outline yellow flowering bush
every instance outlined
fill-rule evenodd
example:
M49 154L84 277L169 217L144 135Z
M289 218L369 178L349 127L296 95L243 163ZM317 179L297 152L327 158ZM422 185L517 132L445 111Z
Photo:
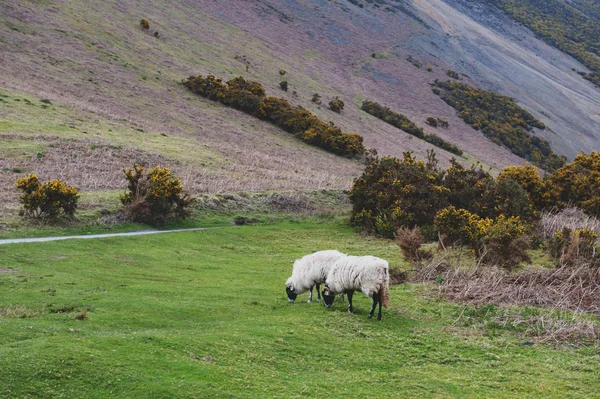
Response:
M62 213L66 216L72 217L77 207L77 203L80 197L77 189L66 184L60 180L56 179L43 183L41 183L35 174L30 174L25 178L21 178L16 181L16 188L24 193L18 199L23 206L22 215L42 219L54 219Z
M174 175L170 169L158 166L146 173L145 168L135 163L130 169L122 168L128 183L127 192L120 197L121 202L125 205L131 220L151 224L161 224L172 218L183 218L189 215L189 207L193 202L192 198L183 192L183 186L180 179Z
M475 255L487 264L495 264L510 269L529 258L526 251L530 248L531 243L526 233L526 228L519 217L499 215L496 219L482 218L464 209L458 209L453 206L449 206L437 213L433 223L444 243L465 245L475 250Z
M443 239L444 243L449 244L457 243L472 246L477 246L477 243L484 233L487 228L487 224L490 219L482 219L477 215L472 213L465 209L458 209L453 206L448 206L437 213L434 219L434 227Z
M419 225L425 234L430 236L432 222L436 212L446 204L447 189L442 184L442 175L436 167L436 159L432 153L428 162L418 161L411 153L406 152L402 159L387 157L382 158L374 157L367 166L362 176L356 179L349 194L353 207L351 218L352 225L363 231L385 237L393 238L396 231L401 225L410 228Z

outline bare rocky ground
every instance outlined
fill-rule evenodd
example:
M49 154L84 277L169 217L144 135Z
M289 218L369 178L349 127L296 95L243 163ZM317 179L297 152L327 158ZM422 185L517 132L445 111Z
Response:
M142 4L130 0L94 2L10 0L0 3L0 200L0 214L14 214L17 195L12 189L15 178L36 172L42 179L61 178L89 193L104 193L124 187L120 169L136 161L173 167L191 193L221 193L252 190L292 190L310 188L348 188L363 167L358 161L337 157L304 144L267 123L190 94L180 84L181 79L196 73L213 73L226 79L241 75L262 82L269 94L283 97L348 130L364 135L366 147L375 148L383 155L399 156L405 151L413 151L422 158L432 146L402 132L359 110L360 101L368 98L391 107L468 152L460 161L468 164L480 160L494 169L525 162L464 124L450 107L431 93L429 84L436 79L448 79L445 72L451 68L468 75L464 80L511 95L553 129L545 134L558 152L571 156L581 149L588 151L598 146L597 106L600 102L600 93L570 69L585 70L577 62L536 40L530 32L468 2L379 0L359 6L343 0L147 1ZM320 93L325 103L336 95L347 104L341 116L311 102L313 93ZM442 117L450 122L450 129L433 129L423 123L428 116ZM290 88L287 94L279 89L279 69L285 69ZM141 17L150 20L150 31L144 31L138 26ZM447 164L452 155L437 149L442 164ZM406 59L409 55L423 63L419 69Z

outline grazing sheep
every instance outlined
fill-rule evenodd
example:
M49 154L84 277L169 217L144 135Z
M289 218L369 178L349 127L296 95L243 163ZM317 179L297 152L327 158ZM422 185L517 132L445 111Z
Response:
M346 256L338 260L331 268L325 282L325 286L322 293L324 302L327 307L331 307L336 293L347 293L349 306L348 311L353 313L352 298L354 290L360 290L366 295L373 298L373 305L369 314L369 318L372 318L377 304L379 303L378 321L382 316L381 304L387 308L389 301L389 274L387 261L373 256Z
M296 260L293 266L292 276L286 282L286 290L289 302L293 303L297 296L309 290L308 304L312 301L313 288L316 284L318 297L317 301L321 301L320 290L320 284L324 282L332 265L339 259L347 255L335 250L327 250L325 251L319 251L312 254L306 255L300 259Z

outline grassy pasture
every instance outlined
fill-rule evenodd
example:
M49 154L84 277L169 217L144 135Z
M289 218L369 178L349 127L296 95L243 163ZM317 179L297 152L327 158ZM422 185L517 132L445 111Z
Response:
M331 220L309 220L140 237L66 241L0 246L0 398L95 398L118 397L162 398L371 397L451 397L470 398L493 397L598 397L600 351L594 347L523 345L523 339L506 332L491 333L455 322L466 309L434 297L428 288L418 285L392 286L390 308L384 311L383 322L366 319L371 300L356 294L354 316L347 313L345 304L336 303L333 309L305 303L306 295L300 296L294 306L287 303L283 287L294 259L314 249L335 248L355 254L371 254L387 258L393 266L407 268L393 242L359 237L347 225Z

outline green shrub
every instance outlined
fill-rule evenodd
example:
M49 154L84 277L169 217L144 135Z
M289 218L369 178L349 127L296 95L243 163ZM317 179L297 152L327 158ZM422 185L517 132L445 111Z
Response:
M259 82L246 80L241 76L233 79L227 82L227 86L229 90L234 91L239 91L246 92L253 95L261 97L265 96L266 93L264 88Z
M434 134L426 134L423 129L419 127L404 115L396 113L389 108L368 100L365 100L361 107L362 110L407 133L412 135L459 156L463 154L462 150Z
M237 109L274 124L286 131L294 134L301 140L336 154L351 157L364 153L363 139L360 135L352 133L343 133L339 128L332 124L327 124L308 111L300 107L295 108L285 99L265 95L265 89L257 82L247 81L240 77L228 81L226 85L220 80L209 74L206 78L199 75L189 77L182 84L195 93Z
M141 19L139 23L142 29L147 30L149 30L150 27L149 22L148 20L144 18L145 19Z
M545 191L545 196L550 200L554 199L554 203L562 208L570 204L580 208L590 215L600 216L600 152L592 152L588 155L582 153L576 156L573 162L567 164L552 173L546 182Z
M287 92L288 90L288 82L284 80L283 82L282 80L279 84L280 89Z
M482 218L464 209L460 209L450 206L437 213L434 220L434 225L444 245L451 244L465 245L473 249L476 255L483 264L498 265L510 270L523 261L530 261L527 251L531 246L531 242L526 233L526 228L519 217L507 217L500 214L496 219Z
M160 225L173 218L184 218L190 215L189 207L194 202L191 197L183 193L183 186L180 180L169 169L158 166L147 172L142 166L135 164L131 168L123 169L128 185L127 192L120 197L122 204L126 206L126 211L132 221L146 223L153 225Z
M342 111L345 105L343 101L336 96L336 97L329 102L329 108L333 111L339 113Z
M61 181L56 179L42 184L34 173L25 178L21 178L17 180L16 185L17 189L23 192L19 200L23 206L22 215L46 220L55 219L62 212L65 216L72 217L77 208L77 204L80 197L76 188L69 186Z
M351 224L359 230L385 237L392 238L399 227L404 226L411 228L418 225L422 228L432 224L436 212L447 204L447 190L443 185L443 175L437 168L437 160L432 152L427 163L415 159L408 151L401 160L393 157L373 157L365 169L363 175L356 179L350 191L349 196L353 206L351 217Z
M440 238L445 245L466 245L475 248L479 248L479 242L484 233L491 223L491 219L483 219L465 209L457 208L453 206L449 206L439 211L434 218L434 227L439 234Z
M318 93L314 93L312 98L311 101L312 102L316 104L321 104L321 97Z
M222 101L227 88L220 78L216 78L214 75L210 74L205 78L200 75L191 76L183 82L184 86L188 88L195 93L216 101Z
M431 127L437 128L438 126L438 122L436 118L432 117L428 117L426 121L428 125L433 126Z
M449 105L456 109L458 116L475 129L480 131L494 143L505 146L513 153L528 160L535 165L550 171L560 168L565 163L566 159L557 155L552 151L548 142L528 134L533 128L545 129L545 125L536 119L528 112L519 106L511 98L456 82L440 82L436 80L433 90Z
M456 71L452 70L448 70L446 74L450 77L454 79L459 80L462 78L460 76Z
M521 221L519 217L507 217L500 215L494 221L485 231L481 240L482 246L478 253L478 255L485 264L498 265L506 269L511 270L516 267L520 262L531 262L527 252L531 247L531 241L526 232L526 227Z
M283 76L287 73L287 71L283 69L279 69L279 73L282 77Z

